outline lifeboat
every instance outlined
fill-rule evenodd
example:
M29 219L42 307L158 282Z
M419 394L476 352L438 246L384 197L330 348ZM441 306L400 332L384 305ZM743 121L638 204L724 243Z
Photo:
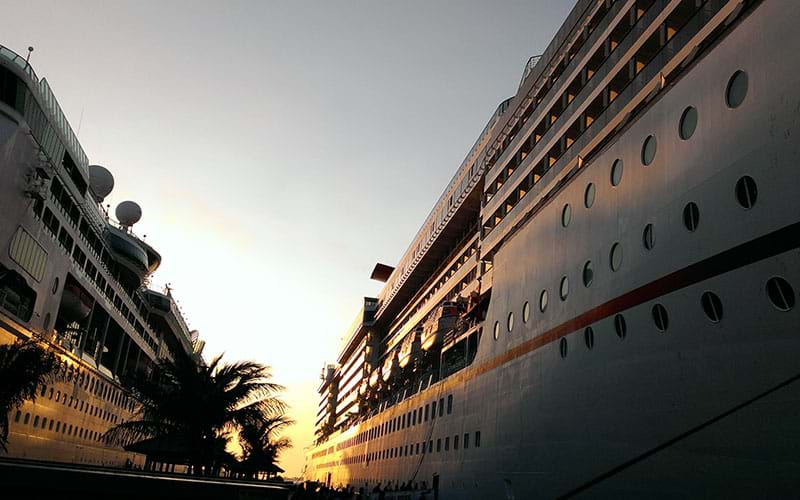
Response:
M363 380L360 385L359 387L358 394L363 397L367 392L368 387L368 382L367 380Z
M61 300L59 315L69 322L81 322L88 316L94 303L94 300L91 295L74 282L68 280L65 284Z
M421 325L405 337L401 346L398 358L398 363L399 367L404 369L411 362L413 358L417 356L420 349L420 339L423 329Z
M459 310L457 302L448 302L443 303L433 311L424 324L423 328L421 341L422 349L427 351L441 346L445 334L454 328L459 314Z
M378 382L380 379L380 368L375 368L372 372L369 378L369 383L368 381L369 387L373 388L377 386Z
M397 367L398 363L398 359L397 350L395 350L389 354L384 362L382 369L382 378L384 382L388 381Z

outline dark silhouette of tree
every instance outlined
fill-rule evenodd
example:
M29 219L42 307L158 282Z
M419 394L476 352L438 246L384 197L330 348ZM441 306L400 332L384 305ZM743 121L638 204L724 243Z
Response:
M60 366L60 362L56 355L44 349L34 340L25 340L8 344L0 345L0 450L7 451L9 424L8 416L10 412L18 408L27 400L34 401L39 387L52 381L57 375Z
M240 470L249 478L254 478L258 472L273 472L278 456L282 450L292 447L289 438L279 437L280 431L295 422L281 414L276 416L247 422L240 431L239 438L243 456L240 465Z
M218 356L207 365L198 363L186 357L180 356L173 361L166 360L157 364L150 376L138 372L130 382L131 391L138 404L135 418L111 428L105 435L110 442L123 446L151 438L161 438L180 445L184 458L191 466L195 474L214 474L226 458L220 443L226 443L229 436L250 422L281 416L285 413L286 406L276 395L284 388L270 381L269 367L255 362L243 361L226 364L221 363L222 356Z

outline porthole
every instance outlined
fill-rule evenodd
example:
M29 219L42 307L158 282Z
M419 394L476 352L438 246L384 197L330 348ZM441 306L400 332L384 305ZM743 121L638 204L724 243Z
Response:
M523 306L522 316L524 324L525 323L527 323L530 317L530 306L528 301L526 301Z
M623 162L621 159L617 159L612 163L611 175L610 179L612 186L617 186L620 184L623 173Z
M701 304L704 312L711 322L717 323L722 320L723 310L722 302L719 297L714 293L710 291L707 291L701 295Z
M569 293L569 282L568 278L565 276L561 278L560 285L560 290L559 288L560 296L561 300L564 301L567 297Z
M729 108L737 108L742 104L746 96L748 89L748 78L746 73L740 70L733 74L728 83L726 90L726 102Z
M561 338L560 342L559 343L559 350L561 358L566 358L567 354L567 348L568 350L567 342L566 338Z
M611 269L615 272L619 270L621 266L623 256L622 253L622 248L620 243L614 243L611 249L610 254L610 265Z
M748 209L753 207L757 198L757 186L753 178L749 176L742 176L737 182L735 188L736 197L738 202L743 208Z
M593 268L592 263L589 259L585 264L583 268L582 276L584 287L588 287L592 284L593 280Z
M641 156L641 160L643 165L648 166L652 163L655 157L657 145L655 136L649 135L645 140L642 147Z
M584 331L584 337L585 343L587 348L591 350L593 348L594 342L594 333L592 327L586 327Z
M591 208L595 200L596 192L595 187L593 183L589 183L586 188L584 196L584 202L586 209Z
M561 219L562 226L566 228L569 224L571 219L571 208L570 204L565 204L562 210Z
M614 318L614 326L616 334L620 339L624 339L626 337L627 329L626 320L622 314L616 314Z
M507 324L507 328L509 333L513 330L514 322L514 316L513 312L508 313Z
M766 289L769 299L773 305L775 307L781 311L790 311L795 305L795 293L791 285L784 279L780 277L771 277L766 284Z
M651 251L654 246L655 242L654 229L652 224L648 223L645 227L643 231L643 244L646 249Z
M683 220L685 227L691 232L695 232L699 224L699 209L697 205L693 202L689 202L684 208L683 213Z
M493 335L495 340L497 340L499 337L499 329L500 331L499 321L496 321L494 325Z
M51 319L51 314L48 312L45 316L43 323L43 328L46 332L49 328Z
M696 129L698 118L698 114L696 108L689 106L684 111L681 117L679 127L679 134L681 139L688 140L694 133Z
M655 304L652 308L651 313L656 327L660 332L664 332L668 329L669 321L668 314L665 307L661 304Z
M546 310L548 302L548 294L547 290L543 290L540 295L539 306L541 312L543 312Z

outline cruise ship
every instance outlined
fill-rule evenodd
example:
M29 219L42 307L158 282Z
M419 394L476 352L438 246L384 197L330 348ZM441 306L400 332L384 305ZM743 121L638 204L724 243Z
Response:
M385 283L377 297L366 298L334 361L322 369L315 441L306 458L305 478L331 485L426 487L441 499L608 497L789 497L800 492L800 308L796 307L800 268L800 2L785 0L579 0L544 51L526 64L516 95L500 103L396 266L377 263L371 277Z
M40 390L36 398L10 413L8 457L109 466L142 465L144 457L107 444L102 436L109 428L132 417L135 403L123 384L130 373L149 370L158 361L184 355L200 363L203 341L189 328L168 286L160 292L149 288L152 274L160 265L162 256L131 229L141 216L141 208L133 201L124 201L115 208L116 221L102 204L114 187L113 175L103 166L91 165L46 79L38 77L26 58L0 45L0 277L0 344L32 339L60 357L60 376Z

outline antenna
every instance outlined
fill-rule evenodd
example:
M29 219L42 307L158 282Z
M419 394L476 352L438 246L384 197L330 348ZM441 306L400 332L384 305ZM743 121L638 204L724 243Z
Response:
M26 58L26 64L28 64L31 55L34 50L34 48L33 46L29 46L28 49L28 54Z

